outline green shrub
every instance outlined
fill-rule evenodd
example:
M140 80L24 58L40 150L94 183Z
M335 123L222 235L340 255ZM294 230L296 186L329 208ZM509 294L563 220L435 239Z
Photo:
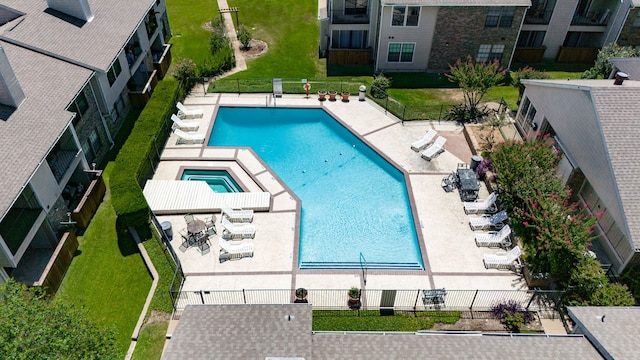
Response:
M166 122L174 110L176 95L179 87L177 80L170 78L166 78L156 86L151 98L140 115L131 133L116 158L114 168L110 178L110 187L112 199L112 203L118 217L118 226L138 226L148 223L149 215L149 210L140 185L153 174L152 161L157 157L155 148L163 146L170 129Z
M385 98L387 96L386 91L391 85L391 79L386 77L382 74L375 76L372 82L370 93L372 97L376 98L381 99Z
M237 35L238 39L241 43L244 49L249 49L250 45L250 42L252 38L252 34L250 30L243 24L240 24L238 28Z
M629 266L622 275L621 278L622 282L627 285L629 289L633 295L636 299L640 299L640 266Z
M590 306L633 306L636 302L626 285L617 283L610 283L594 291L589 303Z

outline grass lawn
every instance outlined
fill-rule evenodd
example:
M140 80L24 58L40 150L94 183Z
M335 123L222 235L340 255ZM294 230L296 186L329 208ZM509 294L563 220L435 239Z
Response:
M84 307L95 321L113 328L116 333L117 344L124 356L129 346L133 330L143 306L152 281L132 239L128 233L120 234L116 232L115 212L111 205L109 190L86 231L79 239L79 247L55 299ZM107 184L112 166L107 166L103 175Z
M197 64L201 63L210 55L209 50L209 39L211 33L203 28L203 24L209 21L214 17L219 16L217 2L216 0L191 0L187 1L179 0L166 0L167 11L173 36L171 40L173 62L175 63L178 58L190 58Z
M247 70L233 75L232 77L247 78L271 78L275 77L298 78L322 78L326 76L326 61L318 58L319 32L319 24L317 18L318 1L312 0L291 0L269 1L241 0L229 0L228 5L239 9L239 22L249 28L252 32L252 38L266 42L268 46L267 53L258 58L247 61Z
M396 312L394 316L380 316L379 311L369 310L362 311L344 310L314 310L313 314L312 327L313 331L402 331L411 332L429 329L436 323L454 324L460 319L460 312L456 311L446 312L432 311L434 312L422 312L412 313Z

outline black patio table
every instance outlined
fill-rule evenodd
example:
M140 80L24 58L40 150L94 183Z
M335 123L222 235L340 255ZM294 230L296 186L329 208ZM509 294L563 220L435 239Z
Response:
M456 172L458 183L458 187L460 195L462 201L473 201L478 198L479 184L476 174L473 170L466 168L458 168Z

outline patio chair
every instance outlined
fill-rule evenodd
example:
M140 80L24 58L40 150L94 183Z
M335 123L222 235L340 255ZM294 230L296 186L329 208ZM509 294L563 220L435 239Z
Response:
M221 238L220 237L218 242L220 249L219 256L219 260L221 263L228 260L236 260L241 259L245 257L253 257L254 248L253 247L253 243L247 243L233 244L228 242Z
M203 116L203 110L201 109L187 109L181 102L177 102L176 106L178 110L178 116L183 119L188 118L202 118Z
M204 143L204 136L203 134L193 133L188 133L183 131L179 129L174 129L174 133L178 137L177 144L200 144Z
M508 218L507 214L505 210L504 210L492 215L483 215L479 217L470 218L469 221L470 227L472 230L495 229L499 229L503 227L505 222Z
M226 206L221 207L222 216L232 222L236 221L243 222L252 222L253 218L253 210L233 209Z
M231 223L227 218L223 217L221 223L223 229L223 237L228 238L234 238L238 237L243 239L246 238L254 238L256 229L254 225L250 224L245 224Z
M176 114L172 114L171 119L173 122L172 128L175 129L179 129L187 131L197 131L199 127L198 123L194 121L185 121L179 118Z
M433 141L433 140L437 134L437 131L430 129L427 133L417 140L411 144L411 149L417 152L421 150Z
M457 187L456 178L454 173L452 173L442 179L441 185L444 191L448 193L453 192L456 188Z
M500 231L494 231L483 233L476 234L475 239L476 245L480 247L482 246L487 247L497 247L495 246L506 248L511 245L510 234L511 236L511 230L509 225L505 225Z
M442 137L443 136L438 136L438 137L434 142L433 144L428 147L422 152L421 157L426 160L429 161L431 160L437 155L444 151L444 145L446 142L446 138Z
M205 234L204 235L200 237L197 241L197 245L199 250L202 255L206 254L211 251L210 250L209 236Z
M483 212L486 213L494 213L497 211L497 207L496 203L497 199L497 194L493 191L486 199L482 200L478 200L471 202L463 202L464 209L466 214L471 214Z
M208 228L215 227L216 217L217 216L213 215L212 216L205 218L205 226Z
M185 222L188 224L195 220L195 216L191 214L188 214L184 216Z
M181 246L180 244L179 249L183 252L184 252L190 247L191 243L190 238L186 230L187 229L182 229L178 231L181 236L182 241L181 242Z
M520 255L522 254L519 245L507 252L503 252L494 254L490 254L484 255L483 262L486 269L502 269L515 270L520 264Z

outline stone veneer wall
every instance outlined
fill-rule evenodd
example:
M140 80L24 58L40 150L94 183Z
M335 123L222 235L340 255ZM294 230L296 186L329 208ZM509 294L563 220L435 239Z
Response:
M633 27L636 16L640 11L639 7L635 9L631 9L621 32L618 38L617 43L622 46L640 46L640 27Z
M517 8L511 26L507 28L496 27L484 28L488 7L440 7L438 13L428 68L433 71L449 71L449 64L453 65L458 59L463 59L470 55L474 60L481 44L505 45L502 62L506 66L511 58L517 39L525 9L524 7Z
M90 134L95 130L102 144L100 151L95 156L98 163L106 154L110 147L110 143L101 119L99 108L95 100L91 86L87 85L83 90L85 96L86 96L89 106L88 110L81 118L75 127L78 138L81 144L88 142Z

